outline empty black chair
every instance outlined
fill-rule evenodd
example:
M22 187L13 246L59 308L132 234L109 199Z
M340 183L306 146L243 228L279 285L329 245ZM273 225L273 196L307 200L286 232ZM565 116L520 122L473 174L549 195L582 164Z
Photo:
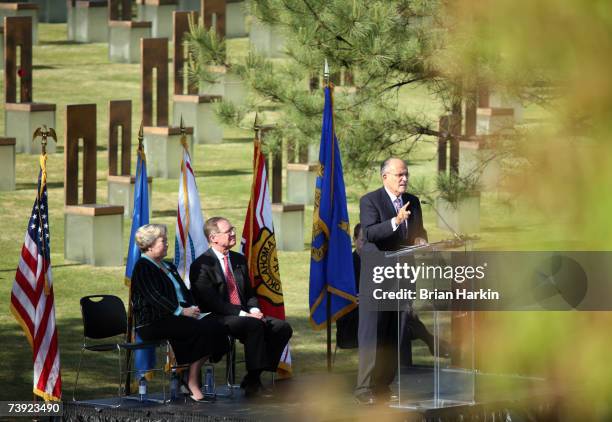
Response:
M76 392L82 359L85 350L97 352L117 351L119 368L118 385L118 397L122 399L122 384L124 374L137 372L130 369L129 362L127 367L123 369L122 358L122 350L131 351L153 347L165 346L167 342L155 342L133 343L123 341L99 343L89 343L90 340L109 340L122 335L121 341L125 339L127 332L127 316L123 302L119 297L112 295L91 295L80 298L80 304L84 331L84 335L73 392L73 401L76 401ZM163 366L150 370L161 372L163 377L162 382L164 397L162 401L166 401L165 388L165 372Z
M336 322L336 343L333 358L333 363L335 360L338 348L343 349L353 349L358 348L359 307L358 306L342 317L340 317ZM361 258L358 252L355 250L352 254L353 267L354 273L355 291L358 297L359 293L359 284L361 268ZM355 230L358 234L361 230L357 228L361 226L358 224ZM357 238L356 233L354 238Z
M353 349L358 348L359 308L357 307L336 321L336 343L333 358L333 363L335 360L338 348L343 349Z
M358 347L358 335L359 317L358 308L356 308L351 311L337 320L336 323L336 348L347 349L353 349Z

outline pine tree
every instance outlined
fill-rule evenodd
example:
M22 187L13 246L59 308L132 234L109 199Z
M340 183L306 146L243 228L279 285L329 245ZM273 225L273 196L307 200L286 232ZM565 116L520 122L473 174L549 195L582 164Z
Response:
M320 138L323 96L320 90L323 63L327 59L333 73L331 81L349 83L353 89L336 88L335 102L336 130L343 152L343 158L347 171L359 174L388 155L408 156L417 141L426 135L437 135L437 122L401 107L398 92L403 88L418 84L424 85L440 100L448 112L461 113L461 101L466 92L473 92L486 77L484 63L496 61L496 55L483 50L475 50L474 57L464 60L455 56L465 49L451 47L466 40L453 40L453 16L446 3L441 1L407 0L249 0L249 11L257 20L278 30L285 37L286 59L266 59L252 51L245 60L224 64L232 71L238 73L256 95L253 101L241 108L226 102L222 103L217 111L224 121L239 125L246 113L275 106L281 115L276 117L276 126L267 136L268 148L278 148L282 139L302 147ZM208 49L208 53L195 58L190 72L201 77L203 65L219 63L220 51L226 46L209 39L214 32L200 30L190 42Z

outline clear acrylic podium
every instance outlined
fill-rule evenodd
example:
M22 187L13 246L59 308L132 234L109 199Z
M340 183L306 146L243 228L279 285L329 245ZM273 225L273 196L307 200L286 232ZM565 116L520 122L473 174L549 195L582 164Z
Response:
M392 388L397 394L399 400L391 403L392 407L419 409L431 409L474 404L476 395L475 391L476 377L474 348L475 340L474 322L474 311L463 309L459 311L453 310L448 301L436 301L418 297L420 289L444 291L452 289L451 282L444 280L436 280L418 281L409 288L418 294L414 301L396 300L398 336L397 351L397 378ZM415 265L445 265L458 256L469 257L467 253L472 247L471 242L457 239L408 248L398 251L385 253L386 265L404 264ZM411 342L404 336L413 337ZM400 281L396 280L398 291ZM429 339L428 343L423 341L423 338Z

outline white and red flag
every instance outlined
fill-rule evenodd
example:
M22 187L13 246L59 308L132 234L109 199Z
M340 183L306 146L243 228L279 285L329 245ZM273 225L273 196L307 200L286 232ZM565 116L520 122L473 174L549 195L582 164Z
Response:
M40 168L37 194L29 220L11 294L10 310L22 327L33 351L33 392L46 400L61 400L61 390L60 358L55 314L50 255L50 242L46 177L46 153L40 156Z
M241 240L241 252L247 260L251 282L257 294L261 310L264 315L284 320L285 316L284 302L278 262L277 257L268 180L264 154L261 150L261 142L256 139L254 143L254 173L250 200L247 212ZM279 366L279 370L283 376L291 376L291 357L288 343L283 353Z
M179 188L177 218L175 244L175 257L174 262L186 286L190 288L189 271L190 265L194 260L208 249L208 243L203 231L204 223L203 214L201 208L200 199L191 162L191 158L189 153L185 135L183 135L181 142L183 146L183 157L181 163L181 171Z

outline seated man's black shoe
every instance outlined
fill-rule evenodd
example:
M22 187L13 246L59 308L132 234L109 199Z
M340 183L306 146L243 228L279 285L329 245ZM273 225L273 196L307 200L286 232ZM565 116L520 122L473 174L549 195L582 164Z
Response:
M359 405L368 406L373 405L377 403L376 397L374 395L371 391L366 391L357 394L356 393L354 397L356 401Z
M244 396L251 399L258 398L270 398L274 396L271 389L263 386L259 380L255 381L249 380L242 380L241 387L244 391Z
M269 398L273 396L272 389L263 386L260 376L260 371L254 371L246 374L241 383L240 386L245 392L245 398Z
M259 390L259 386L254 384L244 384L246 385L241 384L241 388L243 388L244 392L244 397L247 398L256 398L260 397Z
M258 394L259 392L260 397L268 398L273 397L274 393L272 388L264 386L260 381L259 385L259 389Z
M272 391L268 388L256 385L250 384L243 387L244 393L244 397L250 399L268 399L273 397Z
M243 378L240 384L240 388L245 389L249 386L257 386L261 383L259 379L259 377L255 377L249 374L246 374Z

